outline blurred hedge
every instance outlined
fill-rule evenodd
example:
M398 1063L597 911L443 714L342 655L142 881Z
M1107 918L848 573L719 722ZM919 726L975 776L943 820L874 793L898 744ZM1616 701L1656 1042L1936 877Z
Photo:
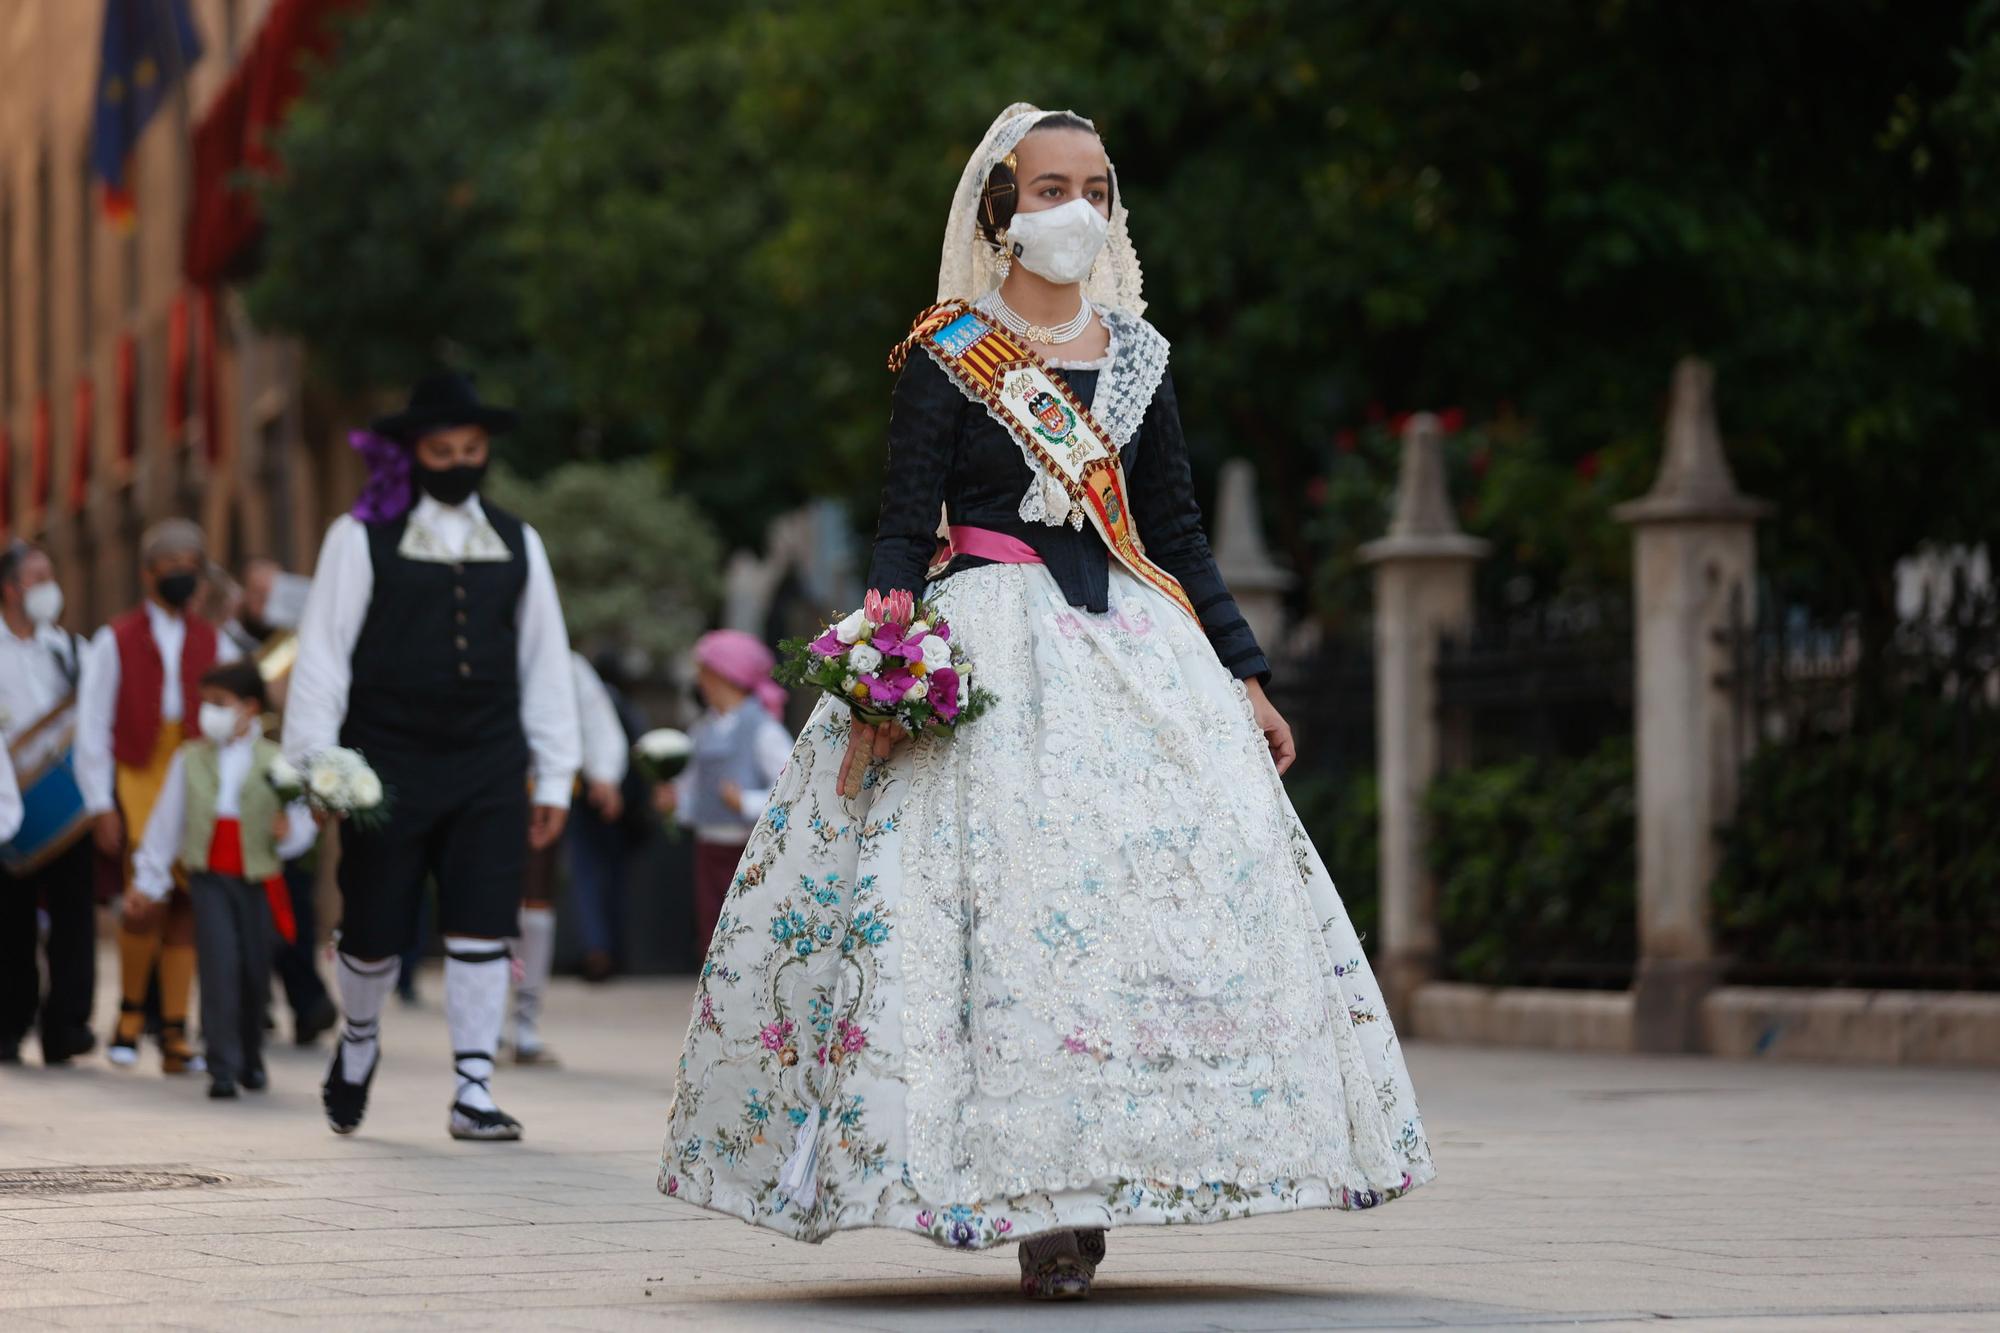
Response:
M1636 941L1636 833L1633 752L1630 741L1620 737L1583 759L1528 759L1447 774L1434 781L1425 801L1430 831L1427 853L1438 887L1444 970L1455 979L1488 984L1624 986L1630 979Z

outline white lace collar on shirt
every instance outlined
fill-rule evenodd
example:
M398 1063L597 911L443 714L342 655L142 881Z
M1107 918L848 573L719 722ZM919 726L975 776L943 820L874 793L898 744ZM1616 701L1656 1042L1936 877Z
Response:
M484 513L477 496L469 498L461 507L447 507L426 494L412 509L398 548L398 555L409 560L433 563L507 562L514 557ZM463 551L455 550L448 534L455 531L465 532Z

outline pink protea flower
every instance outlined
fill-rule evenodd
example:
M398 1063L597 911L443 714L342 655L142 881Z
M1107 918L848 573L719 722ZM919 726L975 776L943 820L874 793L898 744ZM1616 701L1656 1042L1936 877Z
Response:
M877 590L871 589L866 593L863 610L865 618L872 623L879 625L886 621L884 595Z
M898 589L891 592L885 600L886 622L907 626L912 621L914 614L915 599L908 589Z

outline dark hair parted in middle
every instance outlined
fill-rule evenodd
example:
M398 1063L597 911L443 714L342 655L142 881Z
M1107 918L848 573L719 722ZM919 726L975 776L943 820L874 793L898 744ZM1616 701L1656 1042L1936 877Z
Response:
M1001 235L1011 223L1016 211L1019 187L1014 163L1014 154L1010 154L992 168L982 193L978 219L979 230L986 242L998 248ZM1095 127L1081 117L1069 112L1052 112L1037 120L1029 130L1028 134L1047 129L1068 129L1097 134ZM1115 204L1115 179L1107 195L1108 203Z
M199 684L204 688L216 688L227 692L241 699L256 703L261 710L268 707L268 697L262 674L254 662L244 660L213 666L201 676Z

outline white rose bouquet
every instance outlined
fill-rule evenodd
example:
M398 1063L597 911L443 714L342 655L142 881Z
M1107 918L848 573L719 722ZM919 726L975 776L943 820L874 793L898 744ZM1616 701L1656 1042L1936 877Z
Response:
M268 773L269 783L284 801L304 800L313 810L347 820L363 828L373 827L388 817L388 794L381 779L358 751L340 746L329 746L313 753L306 759L303 771L281 757L273 762Z
M644 779L654 784L672 781L685 769L692 756L692 741L686 734L673 728L656 728L639 737L632 747L632 756L635 768Z

